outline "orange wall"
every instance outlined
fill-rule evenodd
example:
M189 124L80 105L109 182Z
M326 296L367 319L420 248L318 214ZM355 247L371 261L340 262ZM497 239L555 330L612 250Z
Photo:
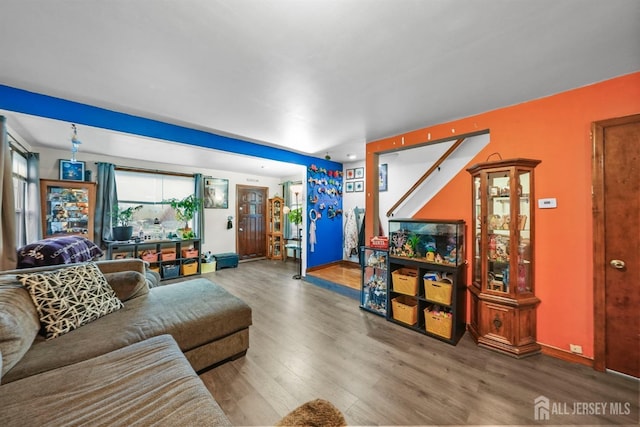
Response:
M521 157L539 159L543 162L535 170L536 199L555 197L559 206L555 209L535 209L536 231L535 261L536 295L542 300L538 310L537 334L539 343L568 351L570 343L582 345L585 357L593 358L593 291L591 185L591 124L595 121L640 113L640 72L632 74L540 99L425 128L367 144L367 188L371 188L373 179L377 179L374 154L399 147L403 137L405 147L426 142L430 133L431 141L446 139L486 129L490 129L490 142L468 165L484 162L491 153L499 152L503 159ZM471 177L464 169L414 216L418 218L439 218L464 219L467 224L471 224ZM367 215L366 233L368 238L373 235L373 215ZM373 213L374 201L372 194L367 193L367 210Z

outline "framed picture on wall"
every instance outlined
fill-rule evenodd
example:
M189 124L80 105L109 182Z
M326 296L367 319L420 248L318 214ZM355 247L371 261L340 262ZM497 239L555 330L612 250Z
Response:
M345 178L345 179L350 180L355 178L355 169L346 169Z
M355 181L355 187L354 185L355 192L363 192L364 190L364 181Z
M379 192L382 192L387 191L387 182L388 164L383 164L379 166Z
M228 209L228 188L229 184L227 179L214 178L208 177L210 178L204 178L204 208L211 208Z
M59 180L67 180L84 181L85 167L85 162L81 161L77 161L65 160L61 159L59 162Z
M362 167L355 169L355 179L360 179L364 178L364 168Z
M354 192L354 182L346 182L345 185L345 192Z

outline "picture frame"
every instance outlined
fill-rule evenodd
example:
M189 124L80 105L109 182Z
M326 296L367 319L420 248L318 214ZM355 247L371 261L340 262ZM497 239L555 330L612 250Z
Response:
M383 164L379 165L379 186L378 190L379 192L383 192L387 191L387 187L388 181L387 177L388 175L388 164Z
M355 179L360 179L364 178L364 167L360 167L355 169L355 175L354 173Z
M203 179L204 183L204 208L223 209L228 209L228 193L229 183L228 179L208 177Z
M63 159L59 159L59 179L62 180L80 181L84 181L85 173L85 161L75 161Z
M364 190L364 181L355 181L354 184L354 191L357 192L363 192Z
M346 182L345 185L345 192L349 193L354 192L354 182Z
M351 180L355 178L355 169L346 169L345 174L345 179L347 180Z

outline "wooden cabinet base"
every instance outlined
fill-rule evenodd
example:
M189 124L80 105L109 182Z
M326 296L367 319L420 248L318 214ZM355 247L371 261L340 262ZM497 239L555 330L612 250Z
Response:
M524 299L515 299L483 293L471 285L469 289L472 300L472 305L471 321L468 327L470 333L478 345L518 358L529 356L540 353L541 347L536 340L536 310L540 300L534 296Z

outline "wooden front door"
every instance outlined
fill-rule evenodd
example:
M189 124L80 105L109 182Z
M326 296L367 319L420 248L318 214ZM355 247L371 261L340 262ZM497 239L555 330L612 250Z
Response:
M594 367L599 370L608 369L640 378L640 253L639 249L640 233L640 115L593 123L594 147L593 179L594 213L594 295L595 341Z
M237 251L240 259L243 260L265 257L266 251L266 241L265 220L266 205L268 194L268 189L264 187L258 187L237 185L236 189L237 201L237 227L236 231L237 239Z

